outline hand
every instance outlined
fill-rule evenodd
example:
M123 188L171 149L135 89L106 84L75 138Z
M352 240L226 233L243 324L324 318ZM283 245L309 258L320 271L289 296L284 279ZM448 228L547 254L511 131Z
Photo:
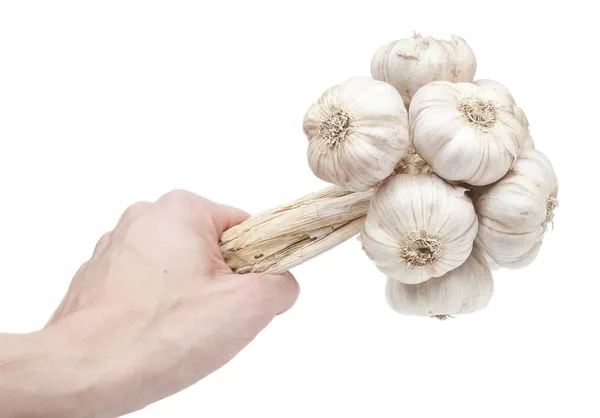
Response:
M57 351L71 353L90 374L70 379L78 387L74 388L86 411L75 416L87 416L93 405L98 408L98 416L112 416L128 413L184 389L224 365L254 338L275 316L288 310L296 301L299 291L297 281L288 273L281 275L233 274L220 255L218 240L223 231L245 220L248 216L242 211L215 203L185 191L173 191L154 203L138 203L128 208L114 229L100 239L90 260L84 263L73 279L67 294L43 331L51 334ZM94 378L100 381L97 387L93 386ZM102 380L107 380L107 387L103 387Z

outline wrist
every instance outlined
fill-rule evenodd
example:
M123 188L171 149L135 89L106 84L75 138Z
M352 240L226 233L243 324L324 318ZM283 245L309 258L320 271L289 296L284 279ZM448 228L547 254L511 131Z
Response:
M114 417L122 413L115 408L121 408L125 394L122 387L125 379L117 374L124 372L112 366L110 358L104 358L101 351L90 345L90 341L85 338L79 338L67 319L52 326L32 333L16 335L12 334L0 335L0 411L8 417L58 417L63 418L78 417Z
M0 336L1 345L0 358L0 409L5 412L11 417L69 417L74 416L80 405L80 398L82 394L81 377L81 370L77 368L77 362L63 343L55 334L44 329L32 333L16 335L10 334Z

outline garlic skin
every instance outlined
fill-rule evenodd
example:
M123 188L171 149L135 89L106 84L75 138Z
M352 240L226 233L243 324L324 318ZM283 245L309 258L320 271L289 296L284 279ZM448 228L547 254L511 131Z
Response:
M319 178L349 191L364 191L370 189L390 175L396 165L408 152L410 141L408 130L408 115L399 93L389 84L366 77L353 77L338 85L328 88L308 110L303 120L303 130L308 139L307 155L309 166L315 175Z
M479 218L479 228L475 246L480 249L499 266L511 269L523 268L531 264L538 255L548 225L553 223L554 211L558 206L558 181L552 165L548 158L538 150L528 149L522 151L514 166L506 177L484 190L474 202Z
M374 79L384 81L395 87L401 95L407 108L417 90L432 81L441 80L456 82L472 82L476 72L477 62L473 51L463 38L452 35L450 40L443 40L428 36L424 37L419 34L415 34L410 38L406 38L388 43L380 47L373 56L371 62L371 74Z
M438 277L459 266L470 256L478 227L477 217L472 202L465 194L465 188L450 185L436 175L414 174L398 174L385 181L374 194L361 231L360 238L364 251L374 262L377 268L387 276L406 284L421 283L433 277Z
M419 316L436 317L443 319L448 316L472 313L479 311L487 307L493 295L494 289L494 283L492 273L482 254L478 250L474 249L470 256L462 265L440 277L434 278L419 284L405 284L391 278L387 279L385 291L387 303L395 312L409 316Z
M465 183L475 186L488 185L502 178L514 163L525 141L525 130L515 115L516 106L506 104L504 94L492 89L481 87L471 83L453 83L445 81L434 81L419 89L412 100L409 111L409 120L413 143L418 154L431 166L435 173L448 181Z

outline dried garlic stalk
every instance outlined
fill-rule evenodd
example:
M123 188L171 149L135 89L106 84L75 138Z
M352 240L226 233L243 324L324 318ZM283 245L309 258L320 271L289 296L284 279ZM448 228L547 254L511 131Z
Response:
M359 233L369 206L374 191L352 192L344 190L336 186L332 186L318 192L310 194L281 207L256 215L224 232L220 240L220 250L228 266L238 273L248 273L253 272L277 274L284 272L338 245Z

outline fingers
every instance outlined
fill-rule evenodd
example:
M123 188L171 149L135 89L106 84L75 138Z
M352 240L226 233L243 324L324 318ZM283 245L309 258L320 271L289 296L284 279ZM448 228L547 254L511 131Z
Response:
M212 218L218 237L219 237L228 229L245 221L250 216L246 212L228 205L213 203L214 207L212 211Z
M245 212L231 206L217 203L195 194L184 190L173 190L160 197L155 203L145 202L138 202L128 207L122 215L113 233L117 235L123 229L127 227L131 222L150 210L153 206L178 217L186 224L201 234L209 234L209 238L216 243L224 231L246 220L250 216ZM102 250L101 244L98 251Z
M271 310L274 315L279 315L289 310L295 303L298 298L300 290L299 284L291 273L287 272L279 275L257 274L250 274L240 275L240 280L244 282L244 289L251 300L256 304L257 308Z
M230 206L217 203L195 194L184 190L174 190L162 196L156 203L179 215L184 217L189 220L191 224L197 228L203 233L211 232L217 235L217 240L224 231L242 222L247 219L249 215L245 212L239 209ZM207 230L207 222L214 225L212 231Z

